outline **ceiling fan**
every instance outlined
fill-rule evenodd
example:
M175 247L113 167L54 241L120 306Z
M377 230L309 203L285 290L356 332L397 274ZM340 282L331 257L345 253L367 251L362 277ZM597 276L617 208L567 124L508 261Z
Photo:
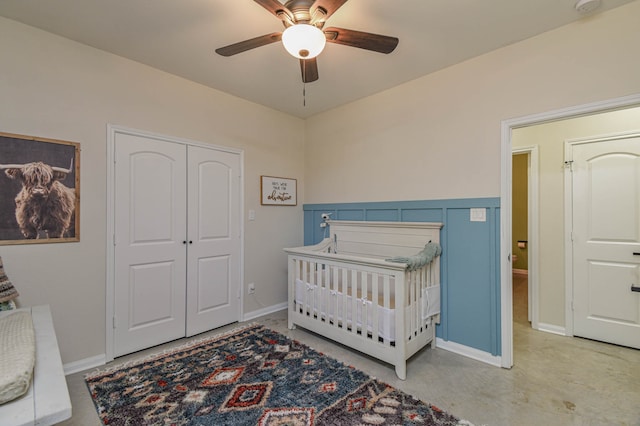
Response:
M284 5L277 0L253 0L282 21L285 28L284 32L275 32L229 45L216 49L216 53L227 57L275 42L282 41L288 52L300 60L303 83L315 82L319 77L316 57L323 50L325 41L387 54L392 52L399 42L399 38L334 27L324 28L327 19L349 0L287 0Z

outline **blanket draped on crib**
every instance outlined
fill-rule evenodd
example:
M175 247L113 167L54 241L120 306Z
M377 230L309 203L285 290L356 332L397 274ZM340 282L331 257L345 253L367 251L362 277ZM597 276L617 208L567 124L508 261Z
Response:
M386 261L398 263L407 263L409 271L414 271L431 262L433 259L441 254L442 250L440 245L436 243L429 241L422 250L415 255L406 257L403 256L386 259Z

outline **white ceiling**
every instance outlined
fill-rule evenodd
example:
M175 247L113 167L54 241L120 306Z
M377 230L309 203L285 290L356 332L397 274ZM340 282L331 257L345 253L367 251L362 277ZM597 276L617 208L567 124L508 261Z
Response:
M213 52L216 48L283 29L282 23L265 9L251 0L1 0L0 15L130 59L292 115L304 118L373 94L451 65L586 17L575 11L575 0L350 0L328 19L327 25L398 37L400 41L395 51L388 55L329 43L318 59L319 81L306 84L306 106L303 106L303 87L298 60L288 55L279 42L229 57L222 57ZM602 0L602 6L592 15L637 0Z

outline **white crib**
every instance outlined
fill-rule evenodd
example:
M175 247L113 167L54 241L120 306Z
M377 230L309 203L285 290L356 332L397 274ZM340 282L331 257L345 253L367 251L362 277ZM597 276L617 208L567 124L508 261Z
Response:
M406 379L406 360L428 344L435 345L435 324L439 323L440 301L440 273L439 256L429 263L411 272L406 264L384 260L400 256L408 257L420 252L428 242L439 243L442 223L343 221L329 221L330 236L317 245L284 249L288 254L288 280L289 288L288 326L291 330L297 325L394 365L397 376L402 380Z

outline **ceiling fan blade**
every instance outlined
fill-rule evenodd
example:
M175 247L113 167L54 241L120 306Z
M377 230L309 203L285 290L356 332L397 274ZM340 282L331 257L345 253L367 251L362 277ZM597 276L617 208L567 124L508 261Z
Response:
M312 24L317 24L318 22L322 22L326 21L329 17L349 0L316 0L310 8L310 13L313 18ZM320 9L322 13L319 15L315 14L318 9Z
M392 52L399 43L399 38L370 33L333 27L331 27L323 30L326 36L327 42L335 43L359 48L387 54Z
M318 80L319 77L318 72L317 62L316 58L313 58L304 60L300 59L300 64L302 75L302 79L304 83L309 83Z
M293 15L283 4L276 0L253 0L259 4L279 19L282 19L281 14L284 13L290 18L293 19Z
M282 37L282 33L277 32L257 37L216 49L216 53L226 57L234 55L259 47L280 41Z

